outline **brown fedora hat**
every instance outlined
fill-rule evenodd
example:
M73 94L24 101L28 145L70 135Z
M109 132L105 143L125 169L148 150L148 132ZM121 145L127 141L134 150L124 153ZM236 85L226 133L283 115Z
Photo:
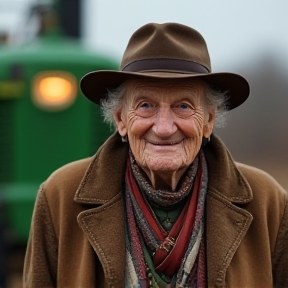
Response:
M107 94L107 90L116 88L127 80L132 78L153 79L179 79L200 78L220 90L229 91L229 102L228 111L242 104L248 98L250 89L248 83L245 78L237 74L231 73L212 73L209 55L205 40L199 32L187 26L176 23L167 23L161 24L153 23L149 23L138 29L131 37L123 56L119 71L107 70L94 71L87 74L81 79L80 87L85 96L92 101L99 104L101 99L105 98Z

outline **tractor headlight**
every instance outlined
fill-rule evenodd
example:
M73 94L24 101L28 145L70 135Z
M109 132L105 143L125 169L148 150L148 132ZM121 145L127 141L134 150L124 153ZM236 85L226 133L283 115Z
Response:
M66 109L73 104L76 98L77 92L77 81L75 77L70 73L62 71L45 71L37 74L34 78L32 84L32 99L36 106L44 110L51 111L60 111Z

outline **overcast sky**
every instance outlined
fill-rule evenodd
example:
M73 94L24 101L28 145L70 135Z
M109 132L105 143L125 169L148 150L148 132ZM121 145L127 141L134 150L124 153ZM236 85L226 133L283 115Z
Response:
M137 0L83 0L83 31L85 42L89 45L105 51L120 58L132 33L141 26L149 22L178 22L193 27L201 33L206 40L212 61L213 70L227 70L240 63L245 59L254 58L258 54L270 51L279 56L280 62L287 67L288 59L288 19L287 15L288 7L288 0L244 0L238 1L224 0Z
M250 62L260 54L271 53L278 56L280 65L288 70L288 19L287 15L288 7L288 0L176 0L82 0L83 9L82 22L82 27L85 43L94 49L103 51L119 60L132 33L141 26L149 22L178 22L195 28L203 35L207 42L212 62L213 71L221 71L236 68L246 59ZM22 25L29 3L48 2L53 0L0 0L0 30L12 30Z

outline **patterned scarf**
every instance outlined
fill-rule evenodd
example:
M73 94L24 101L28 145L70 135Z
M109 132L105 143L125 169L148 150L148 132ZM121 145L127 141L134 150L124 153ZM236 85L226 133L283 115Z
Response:
M126 221L127 225L126 238L126 287L164 287L167 285L159 284L151 274L148 263L151 263L156 273L167 275L170 283L170 287L184 288L189 287L201 288L206 286L206 269L204 233L204 210L208 179L206 162L204 154L201 150L199 155L188 169L177 192L153 190L151 186L134 160L129 159L126 171L125 181L126 183L125 193L126 197ZM148 201L168 207L182 200L186 202L178 218L169 232L165 231L157 219Z

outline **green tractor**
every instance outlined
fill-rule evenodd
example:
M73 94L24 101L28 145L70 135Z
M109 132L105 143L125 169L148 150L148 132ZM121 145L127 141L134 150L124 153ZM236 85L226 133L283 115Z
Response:
M53 32L29 44L15 48L7 47L0 48L0 186L1 221L7 225L9 242L26 244L28 237L34 202L39 185L56 169L66 163L85 157L91 156L110 134L110 128L103 123L98 106L91 103L81 95L79 88L79 82L82 76L89 71L101 69L118 69L118 62L104 55L93 53L83 48L79 41L60 37L57 32Z

